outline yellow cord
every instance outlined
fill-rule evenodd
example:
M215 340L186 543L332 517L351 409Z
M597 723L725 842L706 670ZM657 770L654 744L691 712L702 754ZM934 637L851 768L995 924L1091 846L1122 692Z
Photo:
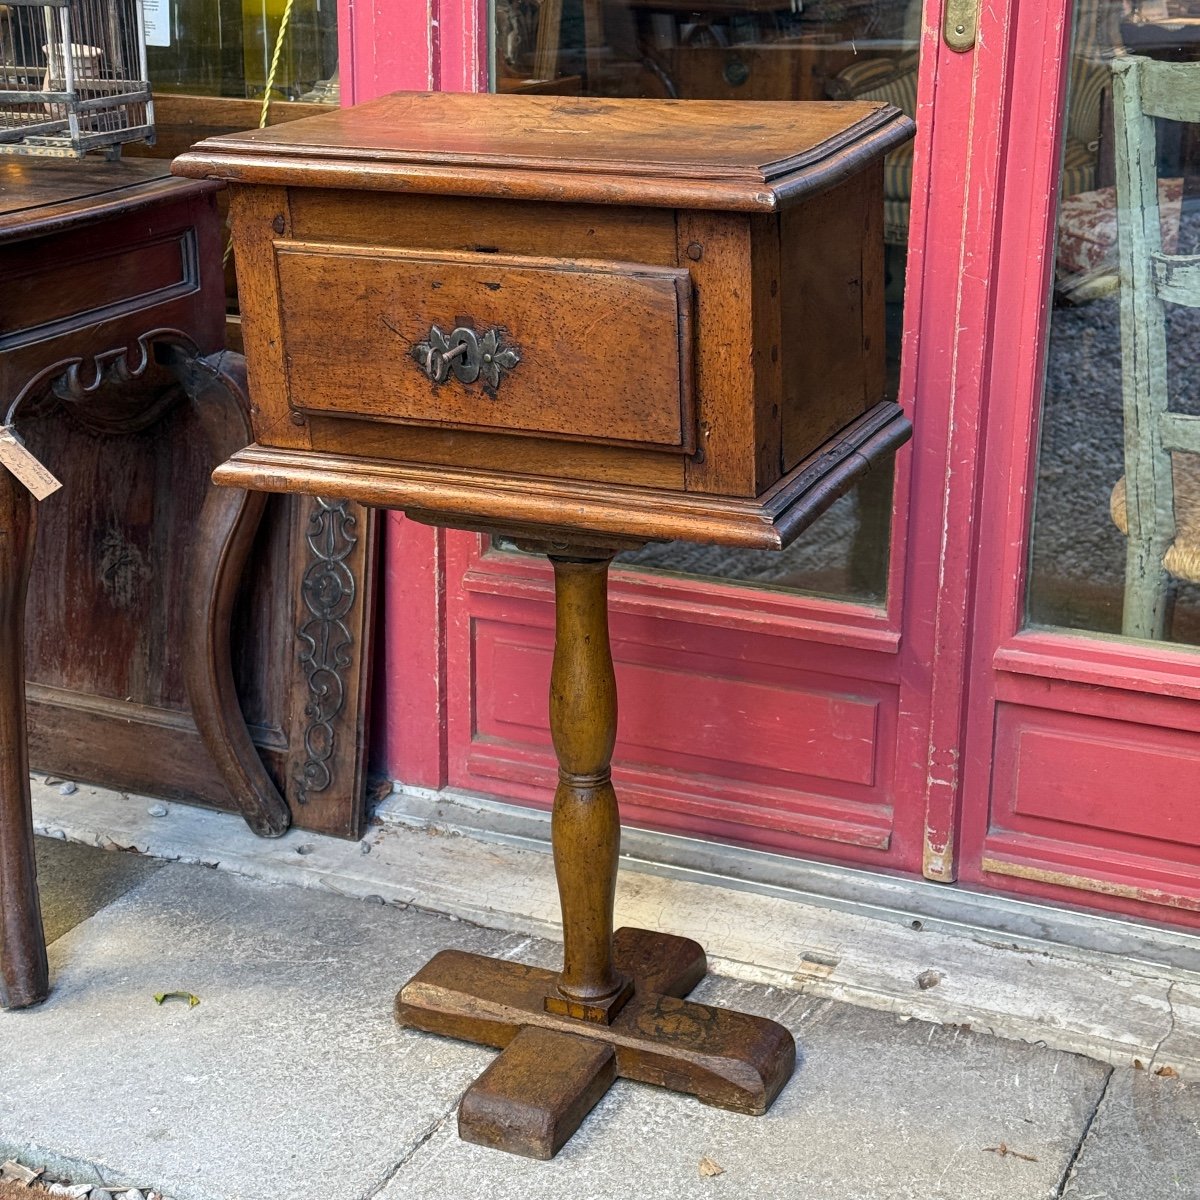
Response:
M288 28L293 7L294 0L286 0L279 29L276 37L271 61L266 82L259 124L259 128L266 128L270 104L283 44Z
M275 42L266 82L258 128L266 128L274 86L284 41L287 33L295 0L286 0ZM223 266L228 264L233 251L232 235L229 236L223 257Z

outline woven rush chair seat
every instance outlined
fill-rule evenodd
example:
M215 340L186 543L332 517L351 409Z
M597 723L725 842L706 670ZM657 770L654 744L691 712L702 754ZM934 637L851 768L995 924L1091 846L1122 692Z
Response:
M1171 576L1186 581L1200 583L1200 456L1184 452L1172 453L1172 471L1174 487L1175 538L1162 557L1162 566ZM1115 525L1122 534L1128 536L1125 475L1114 485L1110 498L1110 513Z

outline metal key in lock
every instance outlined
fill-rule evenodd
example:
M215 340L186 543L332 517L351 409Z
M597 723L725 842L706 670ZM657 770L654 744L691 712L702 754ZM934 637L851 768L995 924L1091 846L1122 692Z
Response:
M521 360L515 347L501 345L501 330L493 328L480 335L468 327L458 326L447 335L438 326L432 325L427 340L413 346L413 355L429 379L435 384L445 383L452 373L461 384L470 385L482 378L487 388L498 388L505 372L512 370Z

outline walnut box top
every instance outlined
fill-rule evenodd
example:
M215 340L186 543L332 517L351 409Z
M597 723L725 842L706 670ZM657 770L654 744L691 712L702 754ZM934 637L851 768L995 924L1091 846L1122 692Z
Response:
M398 93L370 103L258 131L209 138L174 161L175 174L248 183L745 211L770 211L833 184L912 135L912 122L894 106L873 102L660 101L544 96Z

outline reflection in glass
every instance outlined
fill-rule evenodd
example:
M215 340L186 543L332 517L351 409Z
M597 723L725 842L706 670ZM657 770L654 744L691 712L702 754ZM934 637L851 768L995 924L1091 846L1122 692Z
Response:
M803 100L862 99L887 101L915 115L921 0L634 0L494 0L494 89L509 92L691 99ZM676 544L648 547L619 561L654 569L881 603L885 599L891 507L891 477L881 473L841 500L783 555ZM908 236L912 143L890 156L885 169L889 399L897 390L904 265Z
M1185 420L1200 413L1200 271L1186 269L1188 257L1200 254L1200 126L1176 118L1200 119L1200 4L1078 0L1068 91L1067 125L1030 566L1029 623L1200 645L1200 425ZM1164 94L1177 110L1168 114L1154 95L1163 62L1176 64Z
M150 75L155 91L256 99L263 97L277 47L279 52L271 88L272 100L300 100L337 103L337 17L335 0L294 0L285 23L286 0L155 0L155 36L148 49Z

